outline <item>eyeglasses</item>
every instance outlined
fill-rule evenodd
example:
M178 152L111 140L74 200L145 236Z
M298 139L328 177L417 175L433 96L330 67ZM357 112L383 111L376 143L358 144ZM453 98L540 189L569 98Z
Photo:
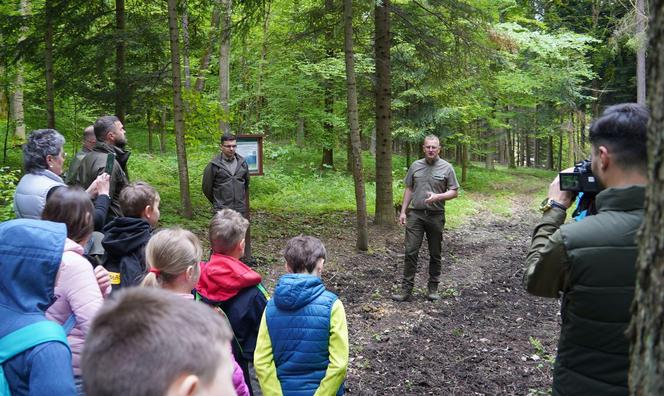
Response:
M430 150L434 150L439 148L439 146L424 146L424 148Z
M223 147L228 148L235 148L238 146L236 145L222 145Z

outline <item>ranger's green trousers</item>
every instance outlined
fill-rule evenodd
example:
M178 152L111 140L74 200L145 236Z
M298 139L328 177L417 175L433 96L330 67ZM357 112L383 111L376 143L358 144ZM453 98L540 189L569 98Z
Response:
M414 285L414 281L417 270L418 255L424 235L426 234L430 256L429 265L429 286L437 286L440 281L441 265L442 238L445 221L445 216L443 211L436 211L420 210L410 209L407 215L405 246L404 274L403 276L402 287L405 292L411 292Z

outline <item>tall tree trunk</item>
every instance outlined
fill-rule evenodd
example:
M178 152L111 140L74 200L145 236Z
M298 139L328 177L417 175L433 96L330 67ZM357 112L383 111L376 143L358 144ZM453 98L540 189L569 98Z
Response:
M547 148L547 161L546 168L550 170L553 170L554 158L554 152L553 148L554 144L553 137L552 135L549 135L548 139Z
M159 128L160 135L160 153L163 154L166 152L166 123L167 111L166 107L161 108L160 123L160 130Z
M562 129L559 133L559 137L558 156L558 171L560 171L563 169L562 166L563 146L563 142L564 138Z
M218 32L220 23L220 7L215 6L213 10L211 26L207 45L204 49L203 55L202 55L195 85L195 91L202 92L204 88L206 76L211 58L212 51L215 46L217 39L219 36Z
M352 0L344 0L344 42L347 86L347 98L348 120L350 128L350 135L352 159L352 166L355 191L356 207L357 229L357 237L356 246L359 251L368 251L368 234L366 200L366 195L363 177L363 171L360 132L358 116L357 91L354 67L352 12Z
M191 76L190 65L189 52L190 44L189 31L188 8L188 2L185 0L182 5L182 26L183 48L183 59L184 83L185 89L187 90L191 89Z
M24 95L23 96L24 78L23 74L24 70L22 60L20 57L16 62L16 73L14 83L14 93L12 99L13 119L15 123L15 135L18 139L23 140L26 138L26 134L24 118L24 107L23 103ZM30 5L29 0L21 0L20 5L20 15L25 18L30 12ZM29 29L27 25L22 25L20 31L21 33L18 42L20 43L25 40Z
M185 140L184 122L183 105L181 93L181 77L179 47L179 39L177 9L177 4L178 0L168 0L169 31L170 35L171 61L173 84L174 126L176 139L176 147L178 163L178 170L180 189L180 196L182 208L182 215L186 218L191 218L193 213L190 196L188 170Z
M507 135L507 144L508 164L508 168L516 168L515 153L514 143L513 132L508 130Z
M637 80L637 104L646 105L646 49L645 26L647 17L645 13L645 0L636 0L636 26L637 48L637 54L636 52L637 62L636 74Z
M391 36L390 27L390 0L375 1L375 62L376 84L376 102L375 106L376 118L376 186L375 223L381 225L392 225L394 221L394 216L392 174L392 157L391 114L391 86L390 63Z
M321 168L334 168L333 157L333 149L336 138L334 132L334 126L330 120L334 114L334 103L333 82L330 78L326 78L324 84L324 106L328 119L324 124L325 137L326 137L322 153ZM335 46L334 39L334 23L328 22L325 35L326 57L331 60L334 58L334 50ZM334 0L325 0L325 13L329 21L336 20L333 16L334 10Z
M646 210L644 222L640 234L639 249L640 253L637 263L637 277L631 329L631 364L629 376L630 395L664 395L664 305L661 300L664 290L664 180L662 164L664 160L664 136L661 132L664 128L664 0L651 0L650 7L652 15L649 27L649 68L648 105L651 111L651 118L648 130L649 168L648 173L649 181L646 191Z
M146 110L146 123L148 131L148 152L151 153L153 152L153 140L154 124L151 117L152 113L152 109L151 107Z
M53 129L56 127L55 112L55 94L54 87L53 64L53 46L55 10L53 8L52 0L46 0L45 5L45 48L44 56L45 64L46 94L47 127Z
M220 122L220 130L222 134L226 134L230 132L229 92L230 88L230 56L231 32L232 0L220 0L222 25L219 65L219 89L220 107L223 113L222 119Z
M262 85L264 69L267 60L268 42L268 37L271 7L272 2L267 2L264 17L263 19L262 32L261 55L258 67L258 72L256 86L256 118L257 122L261 123L262 111L267 104L267 100L262 91ZM268 133L268 127L267 123L264 123L263 131L264 135Z
M467 178L468 168L468 144L466 143L462 143L460 149L461 147L461 158L462 172L461 181L462 183L466 182Z
M128 86L125 74L126 55L125 20L125 0L115 0L116 6L116 64L115 87L115 114L123 124L125 121L125 116L127 104Z

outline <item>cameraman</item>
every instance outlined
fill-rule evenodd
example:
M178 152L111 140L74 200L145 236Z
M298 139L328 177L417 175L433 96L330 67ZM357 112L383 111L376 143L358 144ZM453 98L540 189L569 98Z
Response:
M645 185L647 181L646 148L646 132L649 115L645 107L635 104L622 104L609 107L591 126L589 137L592 147L592 171L602 189L595 201L597 214L585 218L581 221L564 225L566 211L573 199L572 193L560 190L558 177L550 184L548 198L542 206L543 216L534 230L531 244L527 257L523 282L528 292L537 296L557 298L561 296L561 330L554 372L553 395L620 395L628 393L629 342L625 333L631 318L630 309L634 292L636 272L635 266L638 252L636 236L644 215Z

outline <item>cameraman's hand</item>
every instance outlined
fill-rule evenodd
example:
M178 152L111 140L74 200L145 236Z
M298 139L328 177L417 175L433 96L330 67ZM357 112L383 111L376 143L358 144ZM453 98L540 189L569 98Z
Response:
M557 176L549 186L548 198L552 199L568 208L571 206L572 201L573 197L573 193L569 191L560 191L560 185L559 176ZM562 172L573 172L574 167L566 169Z
M405 212L401 212L399 217L398 221L400 225L404 225L406 224L407 216Z

